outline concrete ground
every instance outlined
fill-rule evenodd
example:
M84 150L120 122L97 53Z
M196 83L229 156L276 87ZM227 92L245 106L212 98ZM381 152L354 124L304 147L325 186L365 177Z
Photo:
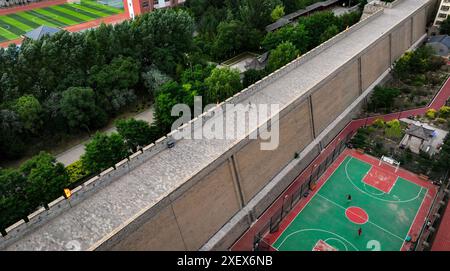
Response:
M56 155L56 159L60 162L67 166L68 165L79 160L84 153L84 146L91 140L89 139L85 141L76 145L65 151L61 153ZM151 124L153 121L154 108L153 106L148 109L140 113L132 118L139 120L143 120ZM116 127L110 127L103 131L108 134L110 134L117 131Z

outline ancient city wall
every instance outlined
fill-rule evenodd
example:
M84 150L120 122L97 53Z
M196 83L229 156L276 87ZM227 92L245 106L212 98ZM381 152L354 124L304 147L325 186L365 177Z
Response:
M403 52L424 35L427 10L425 5L411 16L384 34L366 49L353 57L319 84L288 103L279 113L280 145L275 151L262 151L258 140L251 140L247 137L235 144L221 156L190 178L169 195L160 199L94 244L90 250L198 250L228 222L233 221L235 226L228 230L229 239L216 241L225 246L242 233L313 159L351 119L353 111L346 112L343 118L336 120L365 91L378 79ZM384 10L380 9L369 17L246 89L180 128L122 161L75 189L70 202L62 197L49 204L49 210L43 208L28 216L29 222L22 220L7 229L7 235L0 238L0 248L9 244L29 231L81 201L119 177L124 175L167 148L168 143L175 141L174 135L213 117L218 108L225 110L225 103L238 103L270 84L317 55L382 14ZM236 216L240 210L246 210L247 206L263 190L267 191L246 214ZM290 163L295 159L295 153L301 154L294 164ZM279 182L271 183L274 178L282 178ZM317 140L319 134L323 135Z

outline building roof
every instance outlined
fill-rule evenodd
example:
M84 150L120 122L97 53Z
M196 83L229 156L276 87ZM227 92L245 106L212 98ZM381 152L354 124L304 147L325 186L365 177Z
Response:
M444 45L448 48L450 48L450 37L447 35L437 35L429 38L428 43L440 43Z
M30 31L23 35L26 37L34 40L38 40L39 39L45 35L52 35L62 30L58 28L49 27L49 26L42 25L35 29Z
M428 129L422 126L414 125L416 124L411 124L411 125L407 131L406 130L406 134L419 138L423 139L425 140L431 138L429 137L433 137L435 131L430 129Z
M299 17L317 9L318 9L332 5L340 1L341 0L327 0L325 1L317 2L304 8L288 14L284 16L275 22L265 27L267 32L271 32L288 24L292 22Z

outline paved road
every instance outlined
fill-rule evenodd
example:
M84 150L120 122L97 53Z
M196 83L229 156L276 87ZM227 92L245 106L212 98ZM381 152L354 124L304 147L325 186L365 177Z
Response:
M67 166L68 165L80 159L81 155L85 154L84 153L84 148L85 144L89 142L91 140L87 140L75 146L74 146L67 150L57 155L56 156L57 161L61 162L62 163ZM136 115L136 116L133 117L138 120L143 120L149 123L150 125L153 121L153 116L154 110L153 106L148 109L147 110ZM102 131L108 134L110 134L117 131L115 126Z

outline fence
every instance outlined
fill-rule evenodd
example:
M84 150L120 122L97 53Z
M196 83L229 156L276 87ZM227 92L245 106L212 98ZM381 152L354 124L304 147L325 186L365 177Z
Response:
M423 225L417 240L414 245L413 250L420 251L430 250L431 246L433 242L442 217L446 209L447 204L448 204L450 183L447 177L443 180L448 180L440 186L439 190L434 199L429 211L427 215L426 223Z

